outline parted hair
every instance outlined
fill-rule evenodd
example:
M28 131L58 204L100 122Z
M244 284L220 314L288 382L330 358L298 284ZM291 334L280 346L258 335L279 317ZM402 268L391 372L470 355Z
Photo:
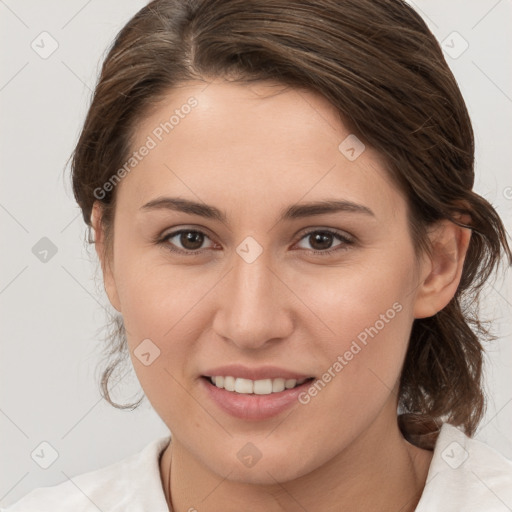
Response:
M90 230L95 191L103 186L129 158L137 126L174 87L192 80L222 79L240 83L270 80L321 94L336 107L341 121L357 136L381 155L390 178L407 200L410 233L417 255L430 250L427 228L443 218L473 230L458 289L449 304L433 316L414 320L399 386L399 424L404 436L419 446L430 447L442 421L458 426L473 436L486 408L482 381L484 343L496 338L479 315L478 300L482 288L505 257L512 265L512 255L503 223L493 206L474 190L474 134L466 105L437 40L414 9L402 0L154 0L144 7L123 27L107 51L79 139L71 157L71 175L74 194ZM118 408L133 408L140 403L120 405L111 400L108 381L126 356L126 334L121 317L113 317L107 341L107 364L100 379L104 397ZM99 198L103 213L101 224L105 234L107 258L111 255L116 188ZM461 213L471 220L461 225Z

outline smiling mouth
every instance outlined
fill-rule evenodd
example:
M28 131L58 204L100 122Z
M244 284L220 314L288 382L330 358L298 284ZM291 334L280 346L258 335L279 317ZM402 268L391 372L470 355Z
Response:
M300 380L279 378L269 379L254 380L242 378L236 378L232 376L203 376L209 383L221 389L239 394L252 395L268 395L276 393L280 393L287 390L293 389L313 380L315 377L305 378Z

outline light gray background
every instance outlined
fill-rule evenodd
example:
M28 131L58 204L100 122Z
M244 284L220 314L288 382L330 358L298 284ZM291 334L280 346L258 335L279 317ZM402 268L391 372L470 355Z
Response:
M100 400L96 367L102 346L98 331L106 320L103 306L107 304L94 251L84 249L85 227L72 195L65 163L75 144L106 49L120 28L147 2L140 0L16 0L0 0L0 93L1 161L0 220L2 245L0 287L1 334L0 373L0 506L7 506L35 487L62 482L71 476L109 464L141 449L151 440L169 431L146 402L135 412L117 410ZM495 206L510 230L512 203L512 143L512 62L509 58L512 38L509 28L512 12L512 0L418 0L411 2L452 55L446 57L458 81L470 111L476 135L477 161L477 190ZM512 459L512 411L511 280L509 271L487 289L484 307L501 339L488 349L486 373L490 399L486 416L476 436ZM58 252L44 264L31 251L42 237L50 238ZM47 469L42 469L31 457L32 451L50 457L52 450L39 444L46 440L58 453L58 459ZM56 51L45 60L30 46L35 39L41 53L51 48L49 36L39 36L45 30L59 44ZM121 397L132 398L139 388L134 376L125 379ZM465 42L452 32L456 31L470 46L459 56Z

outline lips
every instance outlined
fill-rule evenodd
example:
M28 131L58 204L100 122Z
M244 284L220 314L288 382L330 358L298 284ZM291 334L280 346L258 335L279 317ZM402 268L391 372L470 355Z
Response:
M201 374L201 387L206 395L221 411L239 419L256 421L268 419L277 416L294 405L298 405L298 397L315 378L311 374L303 373L280 367L269 365L257 367L250 367L239 364L234 364L209 368Z
M240 393L217 387L208 377L202 377L200 380L201 387L208 398L217 406L219 410L235 418L248 421L259 421L269 419L281 414L294 405L299 405L299 396L310 384L313 378L308 379L301 384L289 389L284 389L283 391L267 394L256 394Z
M295 379L297 382L305 379L309 379L313 377L311 374L305 374L274 366L266 366L250 368L242 365L236 365L226 365L208 369L201 375L204 377L230 376L236 378L248 379L254 381L269 379L277 379L281 378L287 380Z

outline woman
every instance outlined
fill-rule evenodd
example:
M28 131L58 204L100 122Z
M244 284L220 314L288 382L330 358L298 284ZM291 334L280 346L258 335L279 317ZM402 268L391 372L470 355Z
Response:
M472 127L464 101L437 42L420 17L401 0L202 0L155 0L141 10L120 32L106 59L72 162L74 192L86 223L93 228L107 296L118 313L119 336L112 341L113 364L105 370L102 386L109 401L109 379L127 349L146 396L172 433L128 459L52 488L35 490L8 510L133 510L216 511L353 510L406 511L505 510L512 507L512 463L472 437L485 410L481 384L484 331L474 307L476 296L504 254L512 262L503 223L491 205L474 191L474 151Z

